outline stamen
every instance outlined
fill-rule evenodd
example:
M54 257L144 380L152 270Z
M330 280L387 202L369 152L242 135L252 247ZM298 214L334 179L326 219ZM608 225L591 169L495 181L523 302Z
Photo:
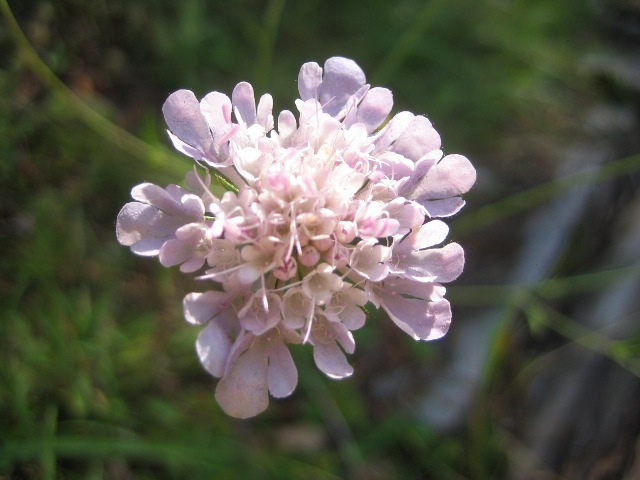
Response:
M315 307L315 301L312 297L310 304L310 307L308 324L304 338L302 343L304 344L307 343L311 332L314 315Z

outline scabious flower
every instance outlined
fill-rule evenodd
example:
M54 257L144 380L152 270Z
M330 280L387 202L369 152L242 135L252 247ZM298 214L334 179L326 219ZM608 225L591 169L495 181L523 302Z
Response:
M263 95L256 104L252 86L244 81L234 88L231 98L215 91L198 100L192 91L180 90L170 95L162 108L174 148L195 160L205 173L188 172L185 187L142 184L131 190L134 201L125 205L117 218L117 239L138 255L157 256L164 266L180 265L182 272L196 272L210 290L186 295L183 304L186 321L202 326L195 348L204 368L219 380L214 395L225 412L240 419L255 416L267 408L270 396L284 398L295 390L298 374L288 347L292 344L310 344L317 367L331 378L346 378L354 372L345 355L353 353L356 345L351 332L365 325L365 304L384 309L395 324L416 340L434 340L446 334L452 314L442 284L458 278L464 266L464 251L456 242L443 245L449 229L440 218L452 216L465 205L461 197L476 181L475 169L463 155L442 155L440 136L426 117L400 111L384 124L393 107L392 94L387 88L369 86L360 67L352 60L333 56L321 67L313 62L302 65L298 79L297 115L284 109L274 122L271 95ZM210 170L230 188L222 196L212 194Z

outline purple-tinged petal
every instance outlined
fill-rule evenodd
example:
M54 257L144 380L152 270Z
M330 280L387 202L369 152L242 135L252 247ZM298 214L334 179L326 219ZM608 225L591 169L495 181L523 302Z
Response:
M368 296L366 292L358 288L347 286L342 289L333 296L331 302L324 308L324 315L332 324L341 323L349 330L356 330L362 327L365 323L366 317L361 308L368 302Z
M408 201L402 197L398 197L387 204L385 208L391 217L399 222L399 230L393 235L401 238L409 232L411 228L412 228L423 223L425 218L424 209L418 204L412 201Z
M460 197L454 197L450 198L437 200L426 200L419 202L425 209L428 215L432 218L449 217L460 211L465 204L465 201Z
M337 115L342 110L350 96L356 93L366 82L366 78L364 72L353 60L341 57L332 57L327 60L324 65L324 75L318 91L318 98L323 107L323 111L333 116Z
M408 180L399 188L398 193L409 198L413 198L412 193L416 187L421 183L427 173L436 163L442 159L444 153L440 150L433 150L425 155L415 162L413 172Z
M270 132L273 128L273 117L272 113L273 105L273 97L269 94L264 94L260 99L257 106L256 123L261 125L265 130L265 132Z
M365 325L366 319L366 315L358 306L353 306L345 309L341 316L341 319L346 328L350 330L355 330L359 329Z
M131 251L136 254L142 256L154 256L158 255L160 250L162 246L170 237L164 237L162 238L151 238L143 239L137 242L130 247Z
M148 225L155 220L155 217L160 216L161 212L151 206L137 202L129 202L123 206L117 217L116 228L116 234L119 244L126 246L130 246L141 240L146 232Z
M174 147L174 148L185 155L198 161L202 160L206 161L212 165L217 165L217 164L209 162L205 157L204 153L197 148L191 146L181 140L169 130L166 131Z
M186 273L191 273L196 271L203 267L206 259L205 257L201 256L194 255L181 264L179 268L181 272Z
M201 198L198 196L192 194L188 194L181 197L182 210L180 214L188 218L192 218L200 223L204 218L205 208Z
M258 290L248 301L237 314L241 325L247 330L256 335L261 335L270 330L278 324L281 318L282 306L281 298L275 294L265 294L263 290ZM265 311L265 301L268 307Z
M298 375L297 370L290 353L283 341L270 344L268 352L268 380L269 392L276 398L282 398L288 396L295 390L298 379Z
M361 87L352 95L348 97L340 112L334 115L334 117L342 119L344 127L348 129L358 122L358 104L362 102L370 88L370 85L366 84ZM368 132L364 123L360 123L364 133L363 137L365 137Z
M170 95L165 102L162 109L166 122L172 133L185 143L200 150L206 154L211 149L213 142L212 136L206 121L200 110L200 104L193 92L186 90L178 90Z
M186 321L193 324L203 324L209 321L214 317L229 308L231 295L228 293L211 290L203 293L195 292L186 295L183 301L183 311Z
M380 162L380 168L390 179L401 179L406 177L410 177L413 173L415 165L411 160L399 154L392 152L385 152L377 158Z
M278 133L282 139L286 139L290 137L297 129L297 125L295 117L292 112L287 110L283 110L278 117Z
M216 197L210 192L211 184L211 175L209 171L205 171L205 174L204 178L201 177L195 169L186 173L185 178L185 182L189 189L196 195L200 197L205 205L210 205L218 201Z
M389 114L393 106L393 97L391 91L385 88L375 87L368 91L359 105L357 111L357 121L364 124L368 132L371 133L382 124Z
M422 181L413 191L411 198L419 202L426 200L450 198L465 193L472 187L476 180L476 172L470 161L466 157L456 154L446 156L437 164L430 169Z
M364 277L374 282L382 281L389 274L389 267L387 263L390 258L392 253L392 249L383 245L377 244L377 240L373 239L360 241L352 252L350 262L352 269Z
M205 328L200 331L196 341L196 351L201 363L209 373L218 378L223 376L225 367L231 346L231 341L226 331L216 322L210 322Z
M411 121L415 116L412 112L404 111L398 113L388 122L386 126L378 132L374 140L375 148L373 153L375 154L390 147L395 140L400 137L400 136L409 125Z
M267 355L264 348L257 345L242 353L218 383L215 392L215 398L226 413L231 416L243 419L255 416L264 411L268 406L269 401L267 373L268 367Z
M464 265L464 252L461 246L456 243L451 243L439 249L429 249L416 252L410 256L416 261L410 268L412 276L417 281L421 281L416 277L423 276L429 279L426 281L435 281L443 283L447 283L456 279L462 272Z
M178 239L172 239L165 242L162 246L159 252L159 260L162 265L166 267L169 267L181 264L190 258L193 254L193 247L190 245Z
M395 276L386 280L383 288L381 296L388 295L398 295L412 297L429 301L437 301L444 297L446 293L446 288L438 283L428 283L428 284L416 282L412 280Z
M142 242L149 243L145 246L141 245L137 246L138 250L149 252L156 248L156 253L139 253L143 255L157 255L163 242L172 237L176 229L186 223L181 217L174 217L165 214L156 208L152 206L137 202L130 202L125 205L118 214L116 226L116 233L118 241L123 245L132 247Z
M327 375L332 378L338 379L347 377L353 374L353 368L349 364L344 353L334 341L327 343L318 343L314 345L313 356L316 364L319 369Z
M352 354L355 350L355 341L351 333L344 324L340 323L332 323L331 326L333 329L334 335L336 339L340 344L346 353Z
M445 239L449 231L449 227L443 222L439 220L433 220L424 224L417 229L415 235L411 238L412 242L412 246L414 250L424 249L442 243Z
M233 106L239 113L243 122L248 126L250 126L254 124L256 120L256 107L253 87L248 82L242 82L237 84L232 93L232 102ZM237 120L240 124L240 119Z
M440 338L445 335L448 330L451 320L451 312L449 302L444 299L440 299L434 302L429 302L420 299L406 298L399 295L386 295L382 300L382 306L394 323L407 333L417 340L434 340Z
M219 138L222 132L226 132L227 127L231 124L232 103L228 96L219 92L211 92L204 97L200 103L200 107L201 111L213 133L214 138Z
M416 161L431 151L440 149L441 143L440 136L426 117L422 116L414 116L411 120L406 128L391 146L391 150L404 156L412 160Z
M136 186L131 190L131 194L132 198L140 202L155 206L158 209L170 214L176 215L181 213L181 207L180 202L164 189L154 184L148 183L144 183Z
M298 78L298 88L301 100L305 101L312 98L318 99L318 89L322 81L322 68L315 62L309 62L304 64L303 64L300 70Z

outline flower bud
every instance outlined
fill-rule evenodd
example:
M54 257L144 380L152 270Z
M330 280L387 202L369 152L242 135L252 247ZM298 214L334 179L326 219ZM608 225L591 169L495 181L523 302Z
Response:
M307 266L313 266L317 264L320 259L320 254L317 248L311 245L307 245L302 248L302 252L299 256L299 260L302 265Z
M356 228L353 222L349 221L340 221L336 227L335 231L335 235L337 240L342 243L349 243L353 241L356 236Z

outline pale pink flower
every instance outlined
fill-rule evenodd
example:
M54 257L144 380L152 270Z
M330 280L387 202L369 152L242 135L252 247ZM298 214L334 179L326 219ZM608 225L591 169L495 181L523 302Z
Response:
M394 323L416 340L432 340L445 335L451 320L451 310L442 284L458 278L464 266L464 252L457 243L444 244L449 229L438 217L452 216L465 204L461 196L475 183L475 169L464 156L442 154L440 136L426 117L400 111L384 124L393 107L392 93L386 88L368 86L364 72L353 60L333 56L321 67L313 61L302 66L298 78L299 97L293 111L283 110L274 121L272 96L264 95L256 102L252 85L241 81L230 96L213 91L200 100L188 89L171 94L162 108L173 145L206 170L202 177L195 171L187 173L186 188L170 185L164 189L147 183L132 189L134 201L125 205L117 218L117 239L140 255L157 256L164 266L180 265L182 272L193 272L210 285L208 292L187 294L183 303L186 321L202 326L195 348L204 368L219 380L214 395L225 412L239 418L253 417L268 407L269 395L280 398L291 394L297 385L297 372L287 345L310 344L317 367L331 378L345 378L354 372L346 357L356 349L351 331L364 327L366 304L384 309ZM212 193L210 172L222 175L237 188L220 195Z

